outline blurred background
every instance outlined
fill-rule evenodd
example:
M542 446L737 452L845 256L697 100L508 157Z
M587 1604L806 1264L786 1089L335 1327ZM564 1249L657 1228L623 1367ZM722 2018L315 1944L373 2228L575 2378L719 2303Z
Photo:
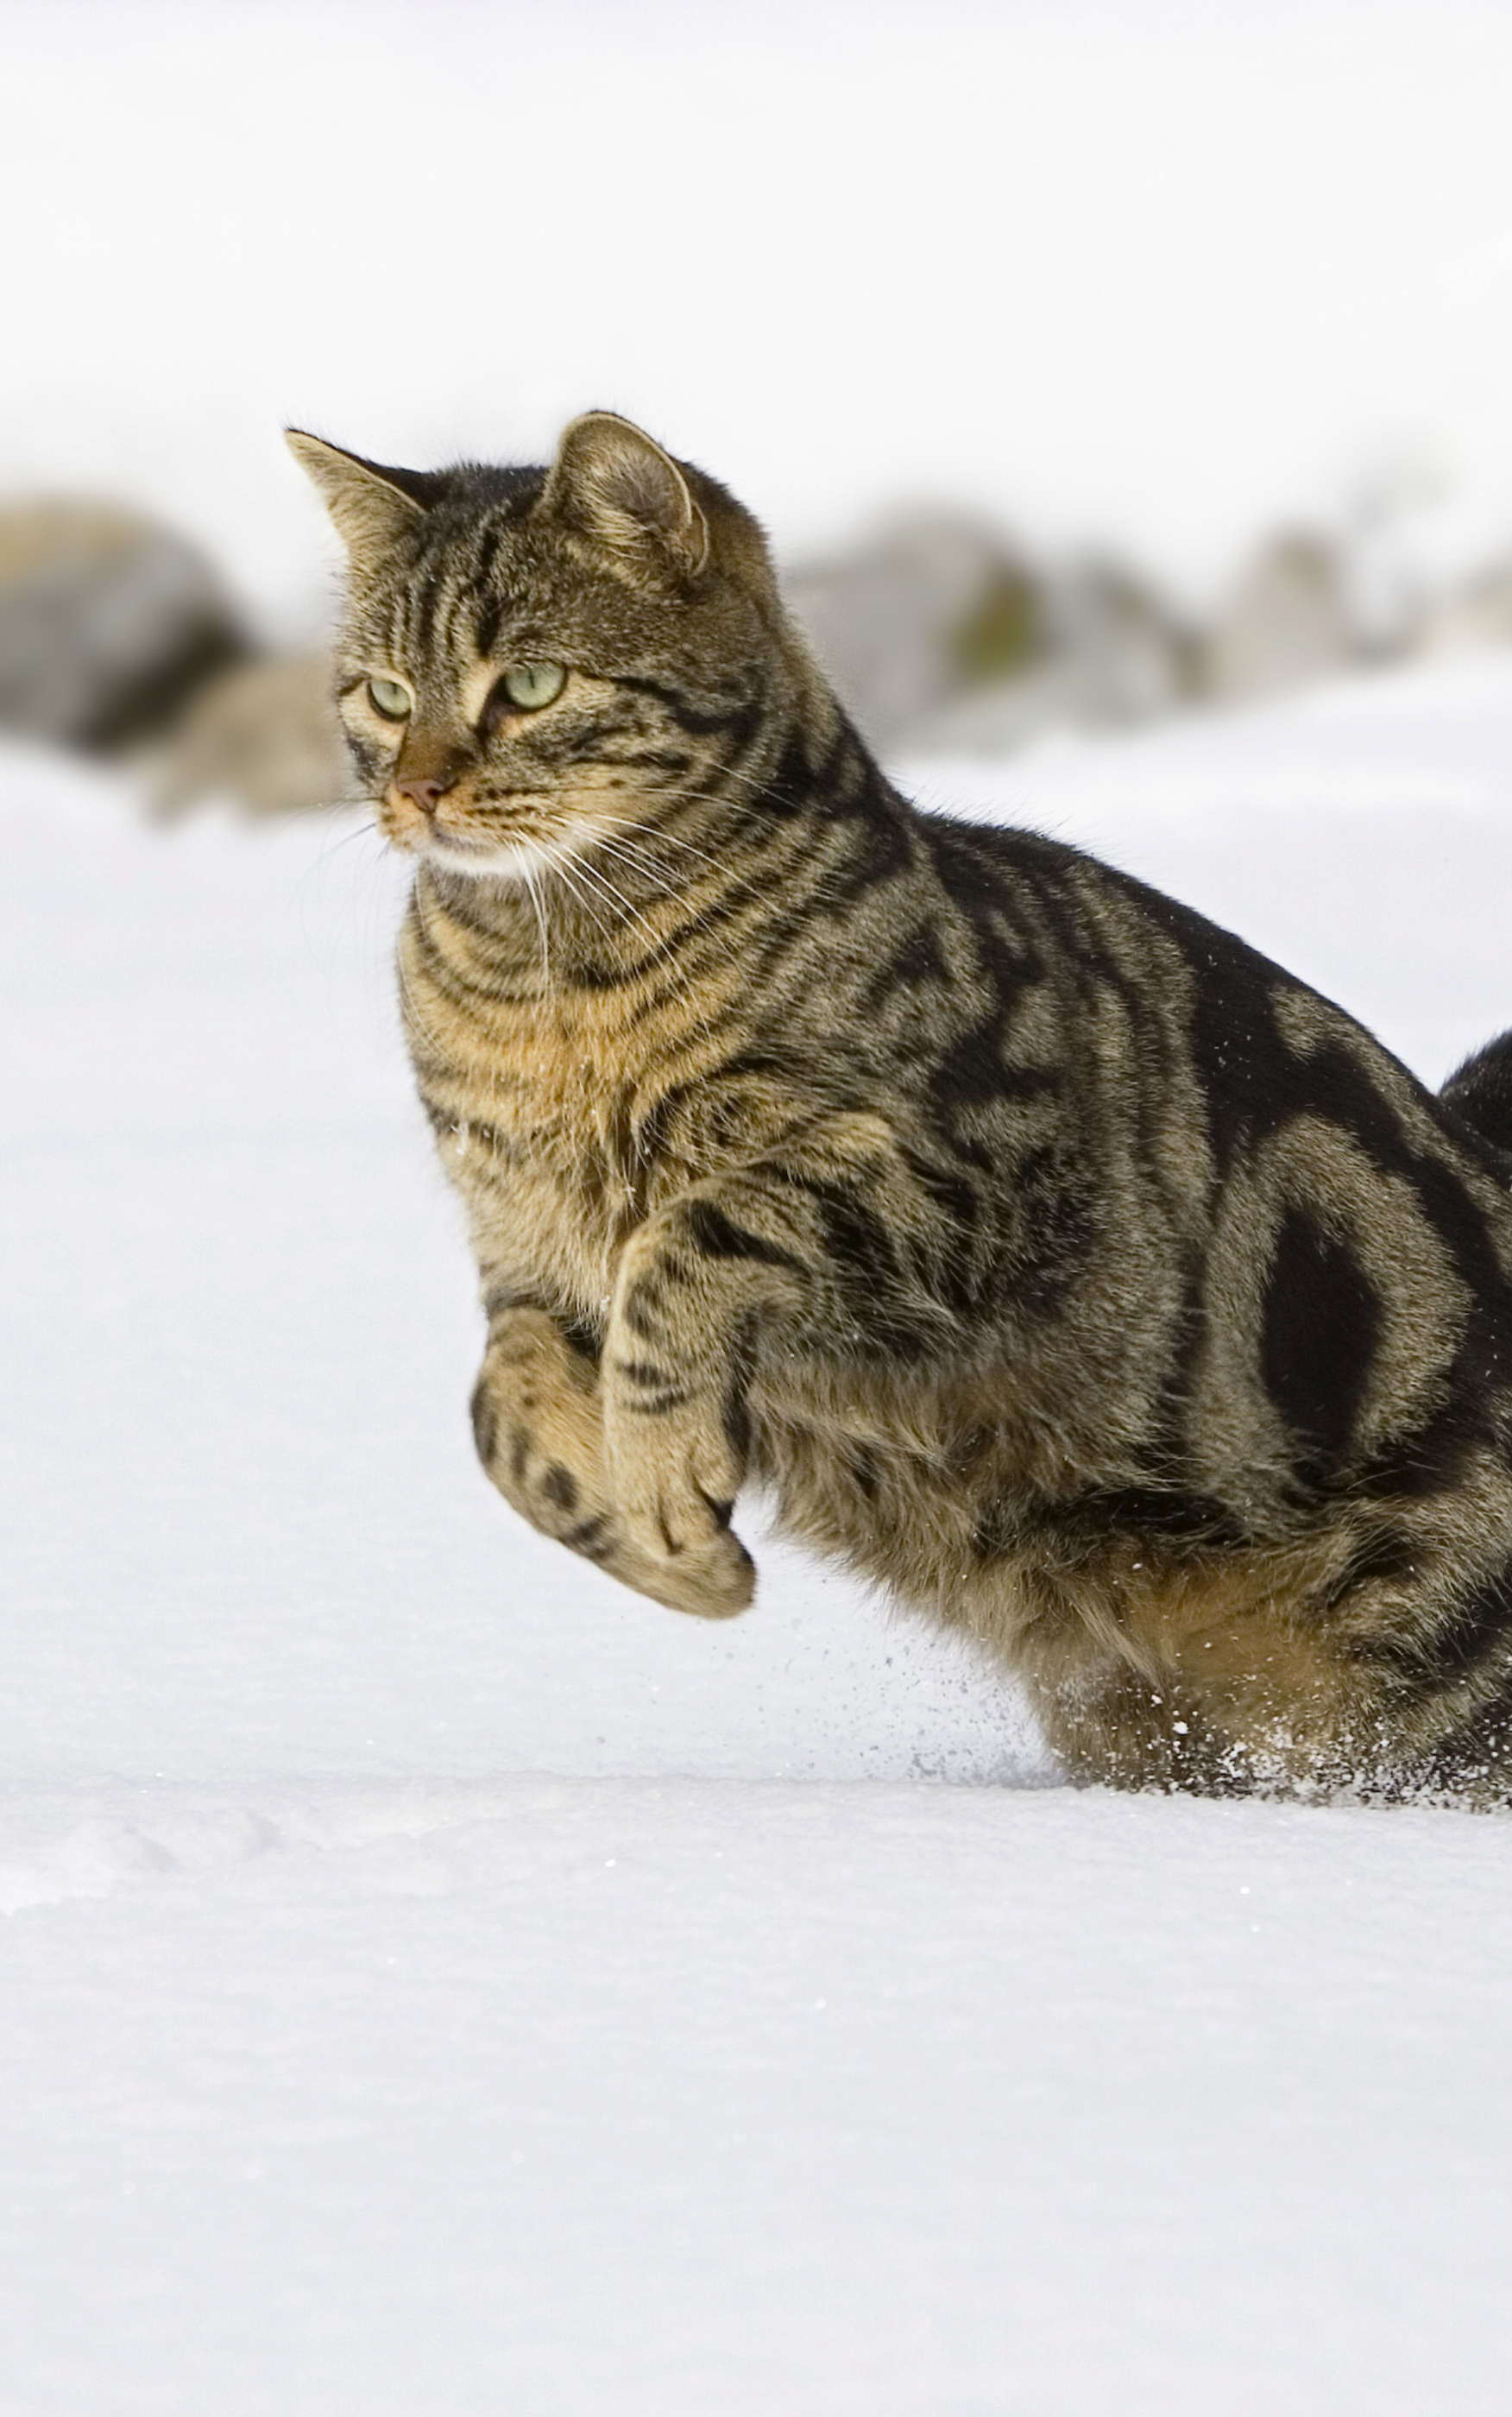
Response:
M853 710L885 752L999 755L1051 729L1114 725L1280 692L1353 668L1512 642L1511 11L1491 0L961 0L681 5L681 0L217 0L5 1L0 219L7 231L0 423L0 728L126 756L161 811L223 793L260 809L319 804L340 793L318 655L336 595L329 534L278 437L290 419L381 460L541 459L574 412L613 406L727 480L766 522L795 601Z

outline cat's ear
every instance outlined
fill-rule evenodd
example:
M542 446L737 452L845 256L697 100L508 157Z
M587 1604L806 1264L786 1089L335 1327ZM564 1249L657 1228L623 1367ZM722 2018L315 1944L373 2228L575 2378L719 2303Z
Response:
M574 420L565 432L542 497L542 512L559 518L605 547L633 575L664 580L668 572L689 577L703 569L709 551L708 527L680 466L660 446L627 419L608 412L590 412Z
M418 488L426 476L385 468L346 452L305 432L289 428L284 433L289 448L324 499L338 532L355 561L373 562L389 554L423 519L426 507L419 494L409 491L410 480Z

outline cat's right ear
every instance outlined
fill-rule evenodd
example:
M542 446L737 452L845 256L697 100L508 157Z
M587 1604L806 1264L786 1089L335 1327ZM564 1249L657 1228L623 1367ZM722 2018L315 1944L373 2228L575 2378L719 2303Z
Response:
M596 540L628 575L657 585L702 570L710 551L707 524L680 465L651 436L619 415L596 410L575 419L565 432L541 500L541 509Z
M355 562L372 563L390 554L425 516L425 505L401 483L408 475L369 463L303 431L288 428L284 433L289 448L320 493L340 536Z

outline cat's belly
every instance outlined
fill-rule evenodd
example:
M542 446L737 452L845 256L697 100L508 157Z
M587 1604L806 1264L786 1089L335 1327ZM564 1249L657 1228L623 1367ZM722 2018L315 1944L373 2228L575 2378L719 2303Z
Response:
M854 1369L795 1359L762 1367L749 1395L752 1473L775 1494L785 1528L821 1551L838 1552L856 1567L918 1599L959 1596L989 1563L1006 1564L1032 1535L1037 1503L1048 1489L1066 1490L1079 1481L1066 1460L1064 1437L1051 1438L1000 1374L987 1416L980 1385L953 1386L947 1375L921 1375L911 1382L895 1369Z

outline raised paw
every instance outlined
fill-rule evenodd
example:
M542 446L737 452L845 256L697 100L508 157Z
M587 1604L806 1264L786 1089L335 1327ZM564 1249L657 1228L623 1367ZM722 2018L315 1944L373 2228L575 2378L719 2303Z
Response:
M712 1619L735 1617L748 1606L755 1593L756 1571L750 1556L733 1531L725 1529L711 1547L669 1559L647 1555L627 1535L620 1547L622 1565L604 1564L639 1591L673 1609Z
M596 1368L545 1313L522 1309L501 1321L490 1342L473 1399L473 1428L480 1458L496 1486L533 1527L634 1589L672 1608L707 1618L729 1618L747 1607L754 1591L755 1575L750 1558L722 1522L673 1561L642 1544L612 1492Z
M576 1550L591 1552L608 1509L594 1364L574 1348L545 1312L520 1309L502 1320L491 1338L472 1400L473 1431L479 1457L496 1486L533 1525Z
M739 1457L720 1418L698 1401L650 1408L630 1391L611 1385L605 1404L605 1435L612 1496L631 1538L645 1553L668 1562L716 1553L728 1529L743 1472Z

